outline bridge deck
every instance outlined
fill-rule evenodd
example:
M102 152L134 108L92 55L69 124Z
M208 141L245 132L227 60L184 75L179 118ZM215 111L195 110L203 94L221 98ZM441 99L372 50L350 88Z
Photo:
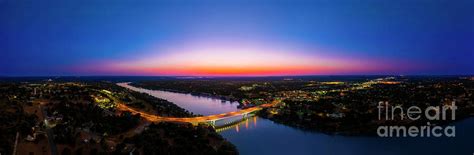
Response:
M275 100L274 102L260 105L260 106L253 107L237 111L219 114L197 117L184 118L170 117L163 117L139 111L131 108L123 104L118 104L118 109L122 111L128 111L132 113L133 114L139 114L144 118L150 121L155 122L159 122L163 121L170 122L180 122L197 123L214 121L223 119L236 116L242 115L261 110L261 109L275 105L277 103Z

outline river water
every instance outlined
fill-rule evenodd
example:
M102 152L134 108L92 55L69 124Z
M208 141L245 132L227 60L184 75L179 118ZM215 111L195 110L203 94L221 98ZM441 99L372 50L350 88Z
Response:
M474 118L465 119L454 124L456 128L456 138L450 138L445 137L437 138L391 138L369 137L351 137L334 135L330 135L314 132L308 132L280 124L274 122L270 120L258 117L254 117L220 132L219 133L225 138L234 144L242 155L258 154L285 155L295 154L293 155L336 154L346 154L377 155L382 154L386 155L409 154L417 155L424 154L436 155L447 154L461 154L470 155L474 154ZM138 88L131 86L126 83L117 84L135 91L146 93L159 98L165 99L196 114L206 115L223 113L238 110L236 102L223 101L219 99L195 96L188 94Z

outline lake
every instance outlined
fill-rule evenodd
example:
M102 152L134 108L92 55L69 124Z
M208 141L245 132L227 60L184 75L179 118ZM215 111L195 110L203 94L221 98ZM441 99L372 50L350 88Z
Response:
M273 122L273 121L259 117L252 117L245 121L219 132L225 138L234 144L242 155L254 154L259 154L286 155L290 154L299 155L303 155L326 154L331 155L336 154L385 155L411 154L415 155L426 154L434 155L457 154L473 155L474 151L474 133L474 118L469 118L455 123L456 131L456 138L450 138L445 137L437 138L428 138L424 137L410 138L391 138L369 137L352 137L335 135L331 135L315 132L309 132ZM207 115L223 113L238 110L236 102L223 101L215 98L195 96L188 94L156 90L150 90L131 86L126 83L117 83L121 86L136 91L149 94L153 96L167 100L191 112L198 114Z

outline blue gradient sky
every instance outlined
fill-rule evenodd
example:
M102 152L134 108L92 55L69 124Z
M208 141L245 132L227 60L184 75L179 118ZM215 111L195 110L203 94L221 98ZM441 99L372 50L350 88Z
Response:
M294 67L271 66L272 70L248 69L256 75L319 74L474 74L474 1L469 0L447 1L432 0L392 1L368 0L351 1L345 0L303 1L183 1L110 1L36 1L0 0L0 75L13 76L58 75L238 75L246 72L248 68L256 68L257 62L249 62L252 66L213 63L218 69L199 64L178 66L195 58L174 56L175 63L160 64L155 61L166 61L169 55L197 49L215 47L219 50L204 51L203 61L214 60L205 56L224 51L241 47L256 49L272 54L275 50L285 49L281 57L295 54L285 65ZM232 67L237 72L220 72L228 66ZM263 56L251 61L265 61L265 54L254 54ZM296 63L301 58L309 58L305 61L316 63ZM243 58L252 57L252 52L247 52ZM220 57L216 59L232 60ZM290 72L291 68L299 71ZM207 70L199 72L194 70Z

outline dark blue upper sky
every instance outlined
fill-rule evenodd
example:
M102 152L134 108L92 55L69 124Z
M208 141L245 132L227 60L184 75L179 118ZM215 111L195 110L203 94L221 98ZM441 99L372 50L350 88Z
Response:
M0 75L14 76L45 75L86 75L117 74L121 72L109 72L105 69L93 72L71 69L83 66L100 65L102 61L119 63L129 59L138 59L152 55L160 55L165 51L148 49L173 49L196 42L236 42L261 43L259 46L283 45L287 47L302 49L301 55L327 55L333 59L340 57L354 61L374 61L366 65L384 66L384 62L390 63L386 70L359 70L352 72L331 72L329 73L373 74L474 74L474 1L470 0L403 0L399 1L385 0L366 0L280 1L276 0L248 1L188 1L184 0L172 1L68 1L46 1L0 0ZM328 64L341 64L339 61ZM309 50L314 48L327 50Z

